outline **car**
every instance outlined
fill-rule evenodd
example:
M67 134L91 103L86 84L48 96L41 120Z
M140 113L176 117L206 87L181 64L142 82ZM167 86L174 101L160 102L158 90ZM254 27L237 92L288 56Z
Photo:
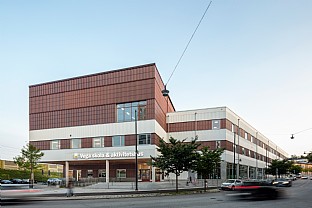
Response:
M301 179L308 179L308 177L306 176L302 176Z
M47 180L47 184L50 185L60 185L62 182L62 180L58 178L50 178Z
M235 190L236 187L241 185L242 184L242 180L240 179L230 179L226 180L226 181L222 183L220 188L223 190Z
M253 181L244 181L241 185L236 187L235 191L236 193L231 195L240 199L258 199L256 200L263 199L275 199L282 196L283 192L283 190L275 186L274 186L270 183L268 183L268 181L255 180Z
M1 184L12 184L13 182L9 180L1 180Z
M275 186L284 187L291 187L292 185L292 181L291 179L283 178L278 178L274 180L272 184Z
M22 184L29 184L30 182L30 180L28 179L22 179Z
M15 179L10 179L10 181L14 184L22 184L22 180L17 178L13 178Z

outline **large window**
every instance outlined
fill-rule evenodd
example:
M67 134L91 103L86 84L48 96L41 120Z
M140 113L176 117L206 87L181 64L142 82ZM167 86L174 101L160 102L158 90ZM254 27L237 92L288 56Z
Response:
M72 139L72 142L71 147L74 149L81 148L81 139L80 139L74 138L76 139Z
M52 140L51 143L51 148L52 150L59 149L60 149L60 140Z
M123 136L113 136L112 139L112 146L115 146L113 147L118 146L125 146L125 137Z
M93 138L93 147L95 148L99 148L104 147L104 137L95 137L97 138Z
M135 112L137 112L137 120L142 120L146 119L146 108L147 102L145 101L141 101L137 102L117 104L117 122L121 122L134 121L135 119Z
M126 178L126 169L118 169L117 168L116 173L117 178Z
M151 134L140 134L139 137L139 145L150 144L151 144Z

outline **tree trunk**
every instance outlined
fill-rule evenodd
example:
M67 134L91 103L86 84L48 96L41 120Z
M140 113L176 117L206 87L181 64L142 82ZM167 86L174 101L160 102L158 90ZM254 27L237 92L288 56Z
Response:
M30 182L30 186L29 184L30 188L33 188L34 182L34 174L33 169L31 169L31 173Z
M205 177L204 184L204 192L206 192L207 184L207 179Z
M178 174L176 174L176 192L178 192Z

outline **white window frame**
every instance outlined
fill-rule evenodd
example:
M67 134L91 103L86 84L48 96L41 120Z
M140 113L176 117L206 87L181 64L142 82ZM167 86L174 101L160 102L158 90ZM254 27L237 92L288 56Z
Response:
M51 143L51 148L49 149L54 150L60 149L60 140L52 140ZM56 147L55 145L56 143ZM54 148L55 147L57 148Z
M127 173L126 175L126 169L116 169L116 178L126 178ZM121 175L121 172L124 172L124 175Z
M92 138L92 147L95 148L100 148L105 147L104 142L104 137L96 137ZM100 145L98 146L94 145L96 144L95 141L95 140L99 140L100 142L99 141Z
M121 146L125 146L125 136L123 135L116 135L112 137L112 146L115 147ZM114 141L115 141L115 137L116 138L119 137L119 145L116 145Z
M74 149L80 149L81 147L81 139L79 138L75 138L71 139L71 148ZM79 141L77 148L75 145L74 147L74 141Z
M212 120L212 130L219 130L221 127L221 123L220 119L215 119L217 120Z

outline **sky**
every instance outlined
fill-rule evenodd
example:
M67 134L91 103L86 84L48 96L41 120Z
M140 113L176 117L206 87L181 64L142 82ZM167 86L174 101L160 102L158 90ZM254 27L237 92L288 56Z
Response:
M128 0L74 0L32 1L0 0L0 119L0 159L11 159L19 154L21 149L28 142L29 89L30 85L155 62L165 84L167 82L186 45L210 1L204 0L191 1L187 0ZM301 155L305 152L312 151L312 80L312 0L263 0L259 1L239 0L235 1L225 0L214 0L208 10L187 50L167 86L176 111L226 106L289 154ZM294 140L289 137L296 132Z

